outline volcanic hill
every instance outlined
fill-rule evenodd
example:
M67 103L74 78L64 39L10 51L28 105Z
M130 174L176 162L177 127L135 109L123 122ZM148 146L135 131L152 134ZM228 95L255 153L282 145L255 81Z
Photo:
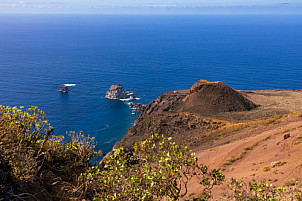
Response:
M225 84L221 82L212 82L205 80L201 80L196 83L188 90L172 91L174 92L168 91L162 95L155 101L151 102L151 104L147 105L146 109L141 116L148 115L156 113L165 112L188 112L195 113L207 116L218 114L223 112L240 111L247 111L253 109L258 106L252 102L245 97L239 92L233 89Z
M136 141L145 139L153 134L158 133L173 137L173 140L179 144L189 146L200 141L200 133L204 133L210 131L215 130L229 123L227 121L215 119L213 117L229 112L237 112L248 111L257 108L257 105L244 96L241 92L235 90L221 82L212 82L204 80L200 80L187 90L172 91L168 91L160 96L154 101L147 105L136 121L134 127L129 129L128 134L119 142L114 147L124 146L130 149Z

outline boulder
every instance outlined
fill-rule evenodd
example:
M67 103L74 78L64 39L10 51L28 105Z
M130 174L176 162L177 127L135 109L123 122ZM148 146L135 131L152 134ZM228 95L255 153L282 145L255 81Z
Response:
M107 90L106 95L105 97L109 99L125 99L127 96L127 94L125 93L122 85L118 84L119 85L112 85L108 91Z

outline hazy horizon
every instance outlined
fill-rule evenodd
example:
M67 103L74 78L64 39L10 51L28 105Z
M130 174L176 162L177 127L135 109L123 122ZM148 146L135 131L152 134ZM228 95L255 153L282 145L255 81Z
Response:
M56 1L48 0L33 0L29 1L25 0L21 1L16 0L8 1L10 0L5 0L0 3L0 14L302 14L302 2L298 0L289 0L285 1L279 0L268 0L264 2L257 0L252 1L248 0L237 1L235 0L211 0L213 1L206 0L202 1L192 0L163 0L159 1L137 0L130 0L126 1L122 0L115 0L114 2L107 0L100 1L94 0L87 1L75 0Z

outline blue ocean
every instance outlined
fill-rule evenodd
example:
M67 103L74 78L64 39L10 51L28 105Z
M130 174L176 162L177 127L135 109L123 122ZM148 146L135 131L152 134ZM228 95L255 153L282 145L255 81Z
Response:
M0 104L14 106L37 106L46 112L48 120L54 128L54 134L63 135L68 131L82 131L86 135L94 136L97 140L97 149L109 152L115 142L119 141L133 124L138 115L132 115L127 103L116 100L107 100L104 95L112 84L122 84L127 91L132 90L135 96L141 98L137 102L146 104L155 99L167 90L187 89L200 79L223 82L236 89L246 90L284 88L295 89L302 89L302 15L170 15L60 15L0 15ZM61 84L77 84L70 87L70 93L61 93L57 91Z

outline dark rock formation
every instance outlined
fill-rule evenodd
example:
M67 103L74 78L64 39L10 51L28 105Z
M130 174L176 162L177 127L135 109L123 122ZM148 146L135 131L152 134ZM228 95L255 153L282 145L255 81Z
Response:
M290 134L285 134L284 136L284 140L288 139L289 137L290 139Z
M145 108L145 105L144 105L140 103L132 103L132 101L129 105L129 106L132 110L132 113L138 113L142 112Z
M109 99L125 99L127 96L127 94L125 93L122 85L118 84L119 85L112 85L108 91L107 90L106 95L105 97Z
M65 85L61 85L59 89L57 89L61 92L65 93L69 92L69 88Z

